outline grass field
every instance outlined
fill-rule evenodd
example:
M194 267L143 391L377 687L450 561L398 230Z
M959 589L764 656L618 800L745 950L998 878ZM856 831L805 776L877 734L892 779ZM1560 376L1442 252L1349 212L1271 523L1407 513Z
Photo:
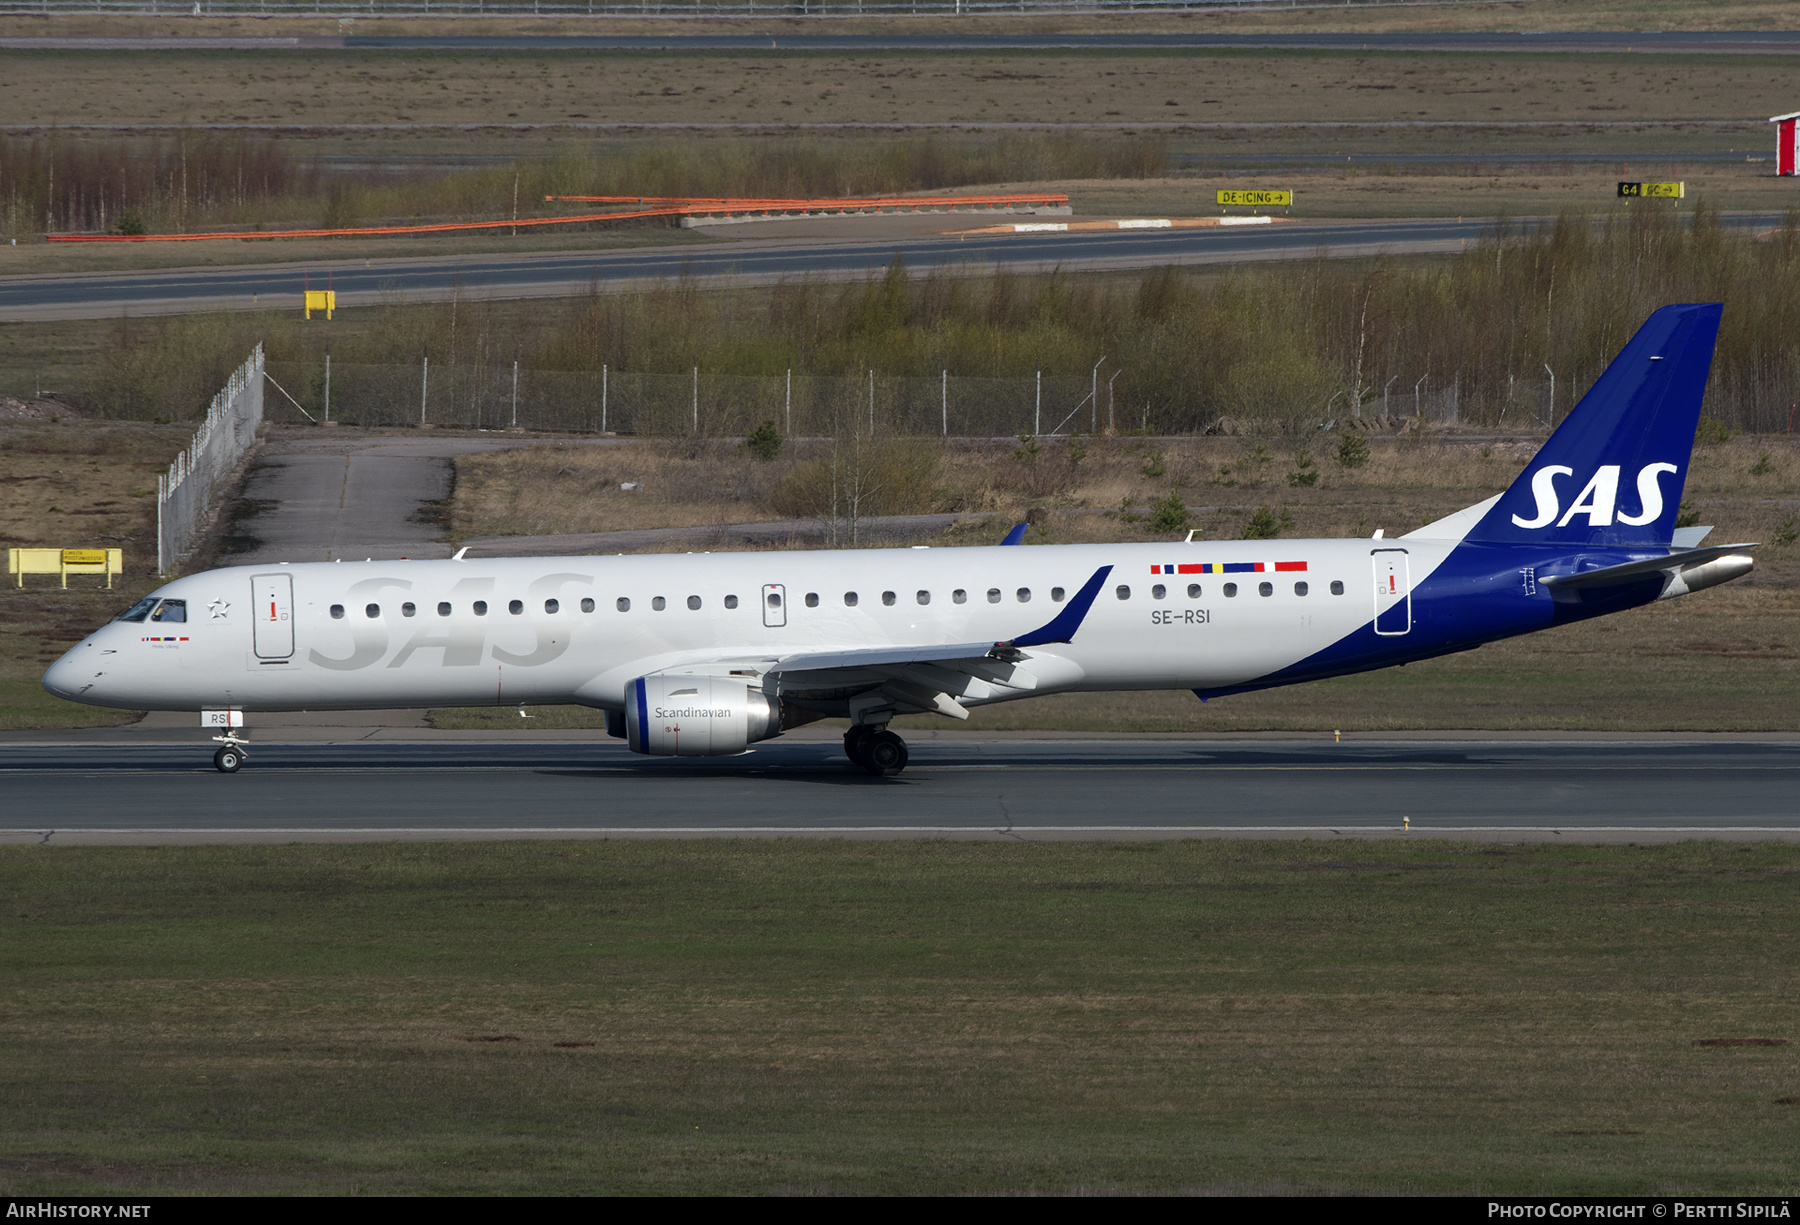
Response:
M1690 844L1658 848L1209 842L1090 845L618 842L613 843L0 850L8 885L0 1187L7 1193L1113 1193L1786 1194L1800 1145L1790 897L1800 855L1792 845Z

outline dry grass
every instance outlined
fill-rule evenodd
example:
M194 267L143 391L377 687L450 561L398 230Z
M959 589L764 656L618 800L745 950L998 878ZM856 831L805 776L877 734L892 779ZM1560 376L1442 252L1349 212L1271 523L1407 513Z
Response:
M1795 1178L1794 1048L1696 1046L1696 1042L1795 1035L1791 845L1699 844L1652 848L1363 843L946 844L734 841L72 849L5 848L7 971L0 995L9 1087L0 1110L0 1177L11 1194L258 1193L1031 1193L1176 1191L1498 1195L1782 1195Z
M1591 120L1760 119L1792 107L1792 71L1787 57L1309 52L1078 53L1048 52L838 54L771 52L688 55L590 52L341 52L301 50L270 55L0 52L8 89L0 90L0 124L188 123L197 116L278 127L322 127L350 123L847 123L1117 122L1338 120Z

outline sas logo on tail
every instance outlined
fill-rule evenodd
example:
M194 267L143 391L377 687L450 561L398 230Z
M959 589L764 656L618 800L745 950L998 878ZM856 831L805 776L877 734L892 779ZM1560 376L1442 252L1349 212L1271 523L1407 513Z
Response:
M1526 529L1567 526L1578 515L1585 515L1590 527L1607 527L1617 523L1634 526L1652 524L1663 512L1665 504L1659 482L1661 474L1678 472L1677 465L1655 462L1642 468L1636 476L1636 492L1640 510L1636 515L1616 512L1621 465L1601 465L1566 512L1562 512L1555 481L1559 477L1574 476L1573 468L1552 464L1537 470L1532 476L1531 487L1536 503L1536 516L1527 519L1515 514L1510 519L1515 526Z

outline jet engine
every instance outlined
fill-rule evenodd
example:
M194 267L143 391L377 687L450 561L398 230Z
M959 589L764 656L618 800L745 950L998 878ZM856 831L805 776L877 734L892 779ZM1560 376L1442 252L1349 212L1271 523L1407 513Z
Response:
M625 718L628 746L632 751L652 755L685 756L726 755L744 752L748 744L778 735L781 729L777 703L737 678L699 675L655 674L635 679L627 685Z

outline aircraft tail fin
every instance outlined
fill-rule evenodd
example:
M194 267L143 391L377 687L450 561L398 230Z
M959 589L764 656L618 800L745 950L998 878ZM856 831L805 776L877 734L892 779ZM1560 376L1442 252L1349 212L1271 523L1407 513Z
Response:
M1455 523L1468 541L1601 547L1668 546L1672 539L1722 311L1720 303L1665 306L1653 313L1554 432L1516 481L1473 524ZM1439 522L1449 527L1458 515Z

